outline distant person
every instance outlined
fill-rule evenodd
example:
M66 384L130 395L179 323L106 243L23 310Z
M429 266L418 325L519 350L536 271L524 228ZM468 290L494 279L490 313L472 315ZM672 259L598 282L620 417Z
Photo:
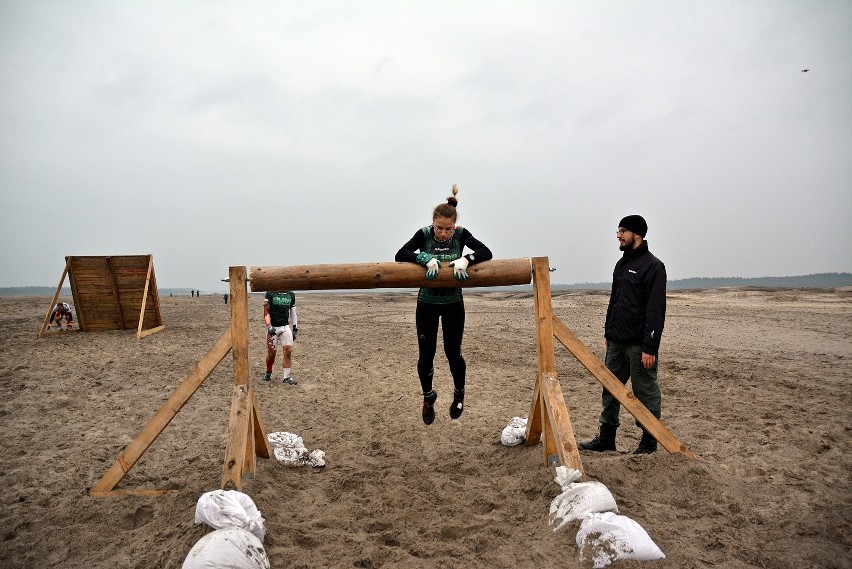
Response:
M58 329L63 329L62 322L65 319L65 329L72 329L74 326L72 309L68 303L60 302L55 305L52 311L48 326L48 330L53 324L55 320Z
M191 289L191 297L194 297L195 296L195 292L194 289Z
M427 426L433 423L435 417L434 404L437 399L437 393L433 387L434 359L436 353L439 319L442 327L444 351L448 361L454 385L453 401L449 409L450 419L458 419L463 412L466 377L466 363L462 355L462 345L465 317L465 311L461 288L432 288L424 287L419 289L415 318L419 354L416 366L423 395L422 420ZM426 279L437 279L441 262L448 262L457 281L466 281L469 277L467 271L468 265L490 260L493 254L488 247L474 237L468 229L456 225L457 218L458 188L454 184L451 197L433 209L432 224L418 230L411 239L401 247L394 257L397 262L414 262L426 267ZM463 256L464 247L471 249L472 253Z
M298 332L298 324L295 294L291 291L266 292L263 305L264 311L264 321L267 327L267 345L266 372L262 378L265 381L270 381L278 347L282 348L283 383L287 385L295 385L299 383L291 376L292 358L292 347Z
M228 305L228 300L229 296L227 293L223 295L224 300L224 304Z
M611 294L605 320L606 367L624 384L631 378L633 392L642 404L659 420L661 414L661 394L657 376L659 347L665 321L667 276L664 264L650 252L645 237L648 228L645 219L638 215L629 215L620 221L617 233L619 248L624 253L614 268ZM620 403L604 388L602 396L602 412L599 419L600 429L598 436L591 440L579 443L582 449L593 451L605 451L616 450L616 432L619 425ZM649 454L657 451L657 440L637 422L643 433L634 454Z

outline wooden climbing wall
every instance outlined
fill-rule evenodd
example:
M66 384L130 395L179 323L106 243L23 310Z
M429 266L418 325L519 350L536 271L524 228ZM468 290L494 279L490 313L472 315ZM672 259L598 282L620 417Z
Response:
M163 326L152 255L127 255L123 256L66 256L66 271L70 281L77 323L80 331L94 331L136 329L139 337L161 330Z

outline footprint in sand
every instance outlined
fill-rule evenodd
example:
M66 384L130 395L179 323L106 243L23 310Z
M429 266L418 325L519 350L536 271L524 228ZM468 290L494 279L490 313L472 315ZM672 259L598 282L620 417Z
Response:
M133 514L126 517L118 523L123 530L132 530L144 526L152 520L153 516L153 511L149 506L138 507Z

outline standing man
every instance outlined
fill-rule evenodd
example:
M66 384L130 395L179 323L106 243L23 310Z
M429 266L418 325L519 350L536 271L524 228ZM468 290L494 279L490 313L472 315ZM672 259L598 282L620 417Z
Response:
M640 215L629 215L620 221L617 236L623 255L614 268L612 289L605 321L606 367L624 384L631 378L633 391L642 404L659 420L661 414L661 395L657 375L658 351L664 326L666 302L666 272L664 264L650 253L646 239L647 223ZM620 403L604 388L602 396L602 409L599 434L594 439L580 443L580 448L592 451L616 450L615 439L619 421ZM636 421L643 432L639 445L633 454L648 454L657 451L657 440Z
M267 327L267 344L266 373L262 378L265 382L270 380L278 346L282 347L283 384L296 385L297 381L291 377L292 354L292 346L298 332L295 294L291 291L271 291L266 293L264 300L264 320Z

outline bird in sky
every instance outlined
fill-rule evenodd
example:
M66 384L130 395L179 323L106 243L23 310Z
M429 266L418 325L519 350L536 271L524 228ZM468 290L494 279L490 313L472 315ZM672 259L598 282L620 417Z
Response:
M809 71L809 69L805 68L807 69L803 69L800 71L804 73Z

